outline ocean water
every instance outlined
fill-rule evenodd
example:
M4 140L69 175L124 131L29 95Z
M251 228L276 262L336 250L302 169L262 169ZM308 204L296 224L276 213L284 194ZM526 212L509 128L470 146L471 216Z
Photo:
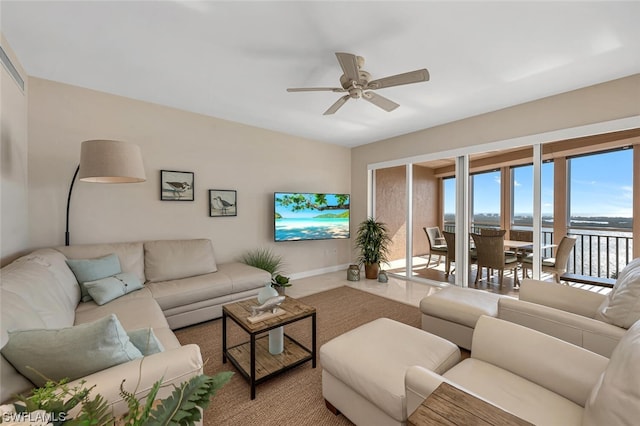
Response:
M349 238L350 234L349 229L349 218L284 218L275 220L275 241L297 240L312 239L326 239Z

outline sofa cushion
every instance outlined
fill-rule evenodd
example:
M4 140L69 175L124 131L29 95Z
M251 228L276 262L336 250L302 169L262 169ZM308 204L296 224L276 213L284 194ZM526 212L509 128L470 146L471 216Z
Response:
M88 259L101 257L112 253L117 255L119 259L122 271L135 273L143 284L146 280L144 273L144 251L142 242L130 242L128 243L119 243L87 244L56 247L56 250L62 253L69 259Z
M142 353L131 343L127 334L115 315L113 314L94 322L60 329L36 329L9 332L9 340L2 350L2 355L22 374L38 386L43 386L48 379L56 381L66 378L73 380L118 364L142 357Z
M188 240L169 240L144 242L145 259L145 276L149 282L156 282L172 280L216 272L217 268L212 247L211 241L207 239L192 239Z
M132 344L145 356L150 355L164 351L164 347L160 342L151 328L144 328L128 331L126 332Z
M579 405L563 397L556 393L515 374L501 368L477 359L469 358L458 364L442 375L466 390L481 396L485 400L525 420L537 425L579 425L582 420L583 408Z
M1 274L2 295L12 293L21 300L22 305L11 303L2 298L0 310L2 314L2 345L6 340L6 330L11 329L23 329L33 327L32 321L41 321L46 327L58 328L72 325L74 320L74 311L80 298L80 290L73 274L65 264L64 256L53 250L39 250L16 260L2 269ZM24 315L20 312L26 308L30 307L31 315Z
M626 266L620 274L612 290L609 294L607 298L603 301L596 314L596 319L610 323L624 328L628 328L633 324L640 319L640 258L636 258Z
M93 301L89 302L93 307L93 309L78 309L75 321L75 325L91 322L108 315L112 313L117 315L118 319L125 330L133 330L141 328L152 328L155 330L161 328L168 328L168 323L156 301L150 297L139 297L136 293L151 294L145 289L141 289L114 300L106 305L98 306Z
M602 375L598 384L594 387L585 407L584 419L583 424L587 426L608 425L636 425L640 416L640 320L628 330L612 353L608 366Z
M498 302L501 296L499 295L487 292L479 292L473 289L457 287L458 286L448 286L438 291L423 298L420 303L420 308L423 314L439 318L474 328L480 316L484 315L496 317L498 312Z
M231 294L233 289L231 279L226 275L218 272L176 280L149 283L145 286L151 291L153 297L160 306L163 311L176 307L206 301Z
M109 255L93 259L67 259L67 263L73 272L80 286L82 294L82 301L92 300L84 283L98 280L118 274L122 272L118 256L114 254Z
M270 273L264 270L239 262L222 263L218 265L218 272L227 275L231 280L233 293L240 293L240 292L262 288L266 283L271 281L271 277Z
M93 281L84 282L83 285L86 289L91 297L98 305L102 305L131 292L143 288L142 284L135 274L129 273L119 273L119 274Z

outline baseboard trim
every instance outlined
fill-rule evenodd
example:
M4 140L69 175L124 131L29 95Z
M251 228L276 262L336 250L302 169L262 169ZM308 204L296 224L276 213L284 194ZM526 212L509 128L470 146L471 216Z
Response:
M348 269L349 264L344 264L340 265L336 265L324 268L295 273L290 275L291 280L306 278L327 273L335 272Z

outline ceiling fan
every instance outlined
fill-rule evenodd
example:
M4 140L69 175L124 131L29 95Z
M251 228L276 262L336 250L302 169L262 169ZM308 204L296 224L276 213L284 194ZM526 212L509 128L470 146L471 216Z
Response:
M336 56L344 74L340 78L341 87L334 88L330 87L295 88L288 88L287 92L322 91L330 91L339 93L344 92L348 93L340 98L323 113L327 115L333 114L351 98L357 99L362 98L388 112L392 111L400 105L372 91L374 90L408 84L421 82L429 80L429 74L426 68L404 73L390 76L375 80L371 80L371 75L366 71L361 68L364 63L364 58L348 53L335 52Z

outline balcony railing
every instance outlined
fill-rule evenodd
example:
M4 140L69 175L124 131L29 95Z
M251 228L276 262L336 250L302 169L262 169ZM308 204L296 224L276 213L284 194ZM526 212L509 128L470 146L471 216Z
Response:
M597 277L616 278L621 270L633 259L633 239L629 232L603 231L589 231L571 230L568 235L576 237L576 244L572 253L568 267L568 271L573 273Z
M600 230L584 230L573 228L567 234L576 238L576 243L570 257L567 270L571 273L596 277L617 278L619 273L633 258L633 238L630 231L612 229ZM554 232L543 229L541 245L550 245L554 243ZM491 224L472 223L471 232L478 232L482 228L499 228ZM449 222L444 224L444 229L451 232L455 232L455 224ZM542 250L543 257L552 257L552 252L550 247Z

